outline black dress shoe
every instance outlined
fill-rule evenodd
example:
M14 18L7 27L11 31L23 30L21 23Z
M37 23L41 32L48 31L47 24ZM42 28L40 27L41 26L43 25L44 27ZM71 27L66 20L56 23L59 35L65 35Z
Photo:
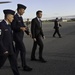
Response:
M24 66L23 69L25 71L33 71L31 70L33 69L28 66Z
M42 58L40 58L39 61L43 63L44 63L48 62Z
M39 60L35 58L31 58L31 61L39 61Z

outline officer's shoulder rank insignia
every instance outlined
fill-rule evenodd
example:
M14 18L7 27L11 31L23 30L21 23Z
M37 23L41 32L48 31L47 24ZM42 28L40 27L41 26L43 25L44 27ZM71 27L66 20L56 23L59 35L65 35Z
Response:
M1 36L2 31L0 28L0 34Z

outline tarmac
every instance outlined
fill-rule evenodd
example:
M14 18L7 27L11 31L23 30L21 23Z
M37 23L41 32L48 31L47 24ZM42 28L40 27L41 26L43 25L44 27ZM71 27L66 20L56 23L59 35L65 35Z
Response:
M60 32L62 36L62 38L59 38L57 34L56 37L57 38L54 38L52 37L54 30L53 28L54 24L49 22L45 22L47 23L43 23L43 30L46 38L47 39L43 40L44 45L44 49L43 56L46 61L47 59L47 63L36 62L34 61L30 61L31 52L32 50L33 42L32 38L25 34L24 39L24 43L26 47L26 56L27 64L34 69L30 72L23 71L21 67L19 70L21 75L75 75L75 22L63 22L61 23L62 27L60 28ZM10 67L9 61L7 60L4 65L0 70L0 75L13 75L13 73ZM38 51L39 47L38 46L36 53L36 58L38 58ZM18 61L19 65L21 65L20 58L19 56Z

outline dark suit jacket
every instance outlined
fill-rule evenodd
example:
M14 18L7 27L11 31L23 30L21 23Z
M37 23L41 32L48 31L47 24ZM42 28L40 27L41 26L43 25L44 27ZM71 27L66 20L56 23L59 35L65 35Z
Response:
M54 27L55 29L59 28L58 20L57 22L55 19L54 23Z
M22 17L19 17L17 13L14 17L14 19L11 25L11 27L13 31L14 40L19 40L17 41L22 40L23 40L24 33L21 29L20 31L20 27L25 27ZM26 31L25 31L29 36L29 30L28 30Z
M54 29L58 29L58 28L63 26L59 23L58 22L56 19L54 22Z
M37 18L34 18L33 20L32 18L31 27L32 38L35 38L40 35L43 37L44 36L42 28L42 21L40 26L40 23Z
M0 28L1 32L0 37L0 54L2 54L6 51L8 51L10 55L14 53L13 47L13 43L12 32L11 27L8 26L4 20L0 23Z

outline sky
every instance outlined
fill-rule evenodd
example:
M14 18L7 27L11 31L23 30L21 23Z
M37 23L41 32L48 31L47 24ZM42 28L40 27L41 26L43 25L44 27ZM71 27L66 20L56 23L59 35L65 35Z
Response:
M5 9L11 9L16 10L17 6L18 3L22 4L26 6L27 6L27 8L24 15L23 14L23 18L34 18L36 15L36 11L38 10L42 10L43 12L43 18L49 18L53 17L64 16L75 15L75 0L0 0L1 1L12 1L12 3L4 4L0 4L0 19L3 19L4 16L3 11Z

